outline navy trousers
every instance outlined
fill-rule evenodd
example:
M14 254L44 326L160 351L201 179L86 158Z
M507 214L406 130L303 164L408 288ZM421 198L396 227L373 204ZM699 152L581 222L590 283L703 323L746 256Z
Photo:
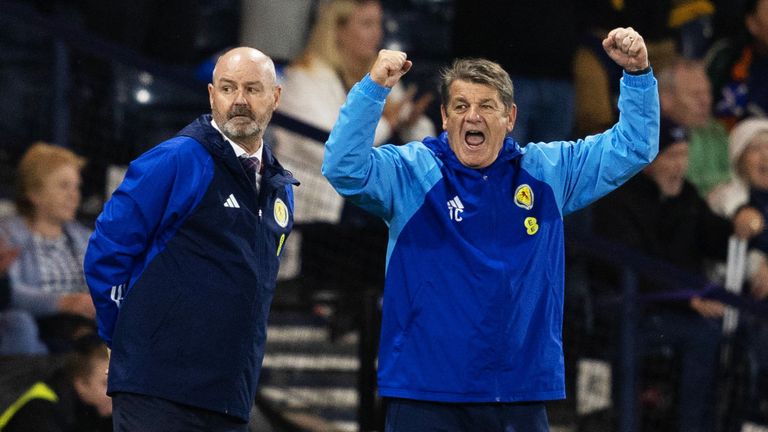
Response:
M523 403L503 403L469 404L443 403L392 398L387 400L386 425L385 432L548 432L549 428L545 404L541 402Z
M137 394L129 393L117 393L112 396L113 408L113 432L248 432L247 424L240 419L223 414L207 410L176 403L165 399Z

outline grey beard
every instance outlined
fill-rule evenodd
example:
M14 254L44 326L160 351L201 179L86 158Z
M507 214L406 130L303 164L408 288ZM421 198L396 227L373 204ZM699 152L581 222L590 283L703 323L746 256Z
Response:
M245 138L253 136L256 136L262 132L262 128L255 120L248 125L242 128L238 128L229 121L227 121L222 127L223 132L230 138Z

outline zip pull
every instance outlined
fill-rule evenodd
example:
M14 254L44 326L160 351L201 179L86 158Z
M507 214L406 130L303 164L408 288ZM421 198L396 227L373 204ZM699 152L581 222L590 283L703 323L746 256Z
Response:
M258 211L258 215L260 222L262 219L262 210L260 207Z

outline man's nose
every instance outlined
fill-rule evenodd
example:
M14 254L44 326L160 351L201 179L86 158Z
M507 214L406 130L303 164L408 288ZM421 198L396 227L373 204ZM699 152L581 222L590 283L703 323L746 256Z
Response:
M238 105L247 105L248 103L247 99L245 97L244 91L238 91L235 96L234 103Z
M481 120L481 116L479 115L479 111L477 107L470 106L468 111L467 114L467 120L471 121L476 122Z

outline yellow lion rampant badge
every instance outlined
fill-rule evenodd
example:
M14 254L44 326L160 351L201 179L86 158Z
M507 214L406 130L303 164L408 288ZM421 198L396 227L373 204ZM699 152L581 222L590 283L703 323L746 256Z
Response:
M275 201L273 208L274 208L274 217L276 222L279 226L283 228L287 227L288 223L289 217L288 209L285 203L278 197Z
M529 185L523 184L518 186L515 192L514 197L514 201L517 206L522 208L526 210L532 210L534 202L534 197L533 192Z

